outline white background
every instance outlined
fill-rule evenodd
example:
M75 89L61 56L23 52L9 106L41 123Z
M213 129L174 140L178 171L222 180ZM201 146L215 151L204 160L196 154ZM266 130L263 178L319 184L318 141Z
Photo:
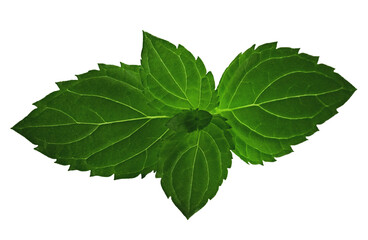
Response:
M0 217L0 239L178 239L280 239L284 240L317 239L368 239L368 207L367 106L368 100L367 57L367 8L363 1L259 1L149 1L5 1L0 2L0 81L1 113ZM143 30L186 47L196 56L200 56L218 81L223 71L236 55L254 44L278 41L280 46L300 47L302 52L320 56L320 62L330 65L358 89L349 101L339 109L340 113L327 122L306 142L294 147L295 152L281 158L275 163L267 163L263 166L247 165L235 156L228 177L214 199L188 221L165 196L158 180L151 174L144 179L119 180L97 177L90 178L87 172L67 171L67 167L54 164L52 160L33 150L33 145L9 128L35 108L31 104L57 88L54 82L75 79L74 75L96 68L98 63L118 64L122 61L129 64L139 64Z

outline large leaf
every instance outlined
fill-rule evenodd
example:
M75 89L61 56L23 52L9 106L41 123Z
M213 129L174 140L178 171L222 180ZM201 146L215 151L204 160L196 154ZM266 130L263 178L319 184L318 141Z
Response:
M233 147L230 137L228 139L227 130L228 126L221 117L214 117L209 124L201 130L197 130L190 133L184 132L174 132L167 138L163 141L163 145L160 154L160 167L156 175L162 178L161 184L167 196L172 198L174 203L187 218L190 217L207 203L208 199L212 199L217 192L219 187L227 176L227 170L231 165L231 160L232 156L230 151Z
M336 109L347 101L356 89L330 67L322 64L317 64L318 58L302 53L298 53L298 49L286 48L276 48L276 43L263 44L255 50L254 46L236 57L223 74L218 88L220 103L217 112L226 118L232 127L231 132L234 138L235 146L235 153L245 161L255 164L260 164L264 161L275 161L274 157L278 157L291 152L291 146L305 141L306 137L317 131L316 125L324 122L337 113Z
M160 108L163 113L176 113L181 110L192 109L198 109L210 111L217 105L217 95L215 91L215 85L212 73L207 71L203 63L200 58L195 59L193 55L186 49L180 45L176 47L169 42L144 32L143 46L141 63L143 68L142 77L146 93L152 101L152 105Z
M70 170L91 170L91 175L109 176L114 174L116 178L134 177L140 174L144 175L152 171L157 162L158 148L158 143L168 131L166 124L168 116L158 115L156 110L147 105L147 101L144 96L140 79L138 66L130 66L122 64L122 66L100 65L100 71L94 70L78 76L78 80L62 82L58 83L60 90L52 93L34 104L38 107L12 128L38 146L37 150L51 158L57 159L57 163L70 166Z

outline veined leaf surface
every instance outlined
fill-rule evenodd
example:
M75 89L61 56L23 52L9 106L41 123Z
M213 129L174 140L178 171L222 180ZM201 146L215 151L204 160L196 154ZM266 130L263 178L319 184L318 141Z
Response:
M291 146L305 141L306 137L317 131L316 125L324 122L337 113L336 109L347 101L356 89L330 67L322 64L317 64L318 58L302 53L298 53L298 49L286 48L276 48L276 42L262 45L255 49L254 46L236 57L223 74L218 89L220 102L217 112L226 118L232 127L231 131L235 142L235 153L245 161L256 164L260 164L264 161L275 161L274 157L278 157L291 152Z
M70 165L70 170L91 170L91 175L109 176L114 174L116 178L134 177L140 174L143 176L152 171L157 161L157 147L158 143L168 131L165 124L169 116L158 115L156 110L148 106L142 90L138 66L130 66L122 64L122 66L100 65L100 70L94 70L78 76L78 80L57 83L60 90L52 93L36 103L37 109L31 112L28 116L12 128L38 146L37 150L51 158L57 159L56 162L65 165Z
M227 170L231 165L231 160L232 156L230 151L233 147L232 141L228 141L226 134L228 126L221 117L214 117L211 121L211 123L201 130L197 130L189 133L185 132L172 132L170 136L163 141L163 145L159 155L160 159L160 167L156 175L162 178L161 184L167 196L172 198L174 203L187 218L190 217L207 203L208 199L212 199L217 192L219 187L227 176Z
M167 41L156 37L148 33L144 32L143 46L141 63L143 68L142 77L146 93L151 100L153 105L160 108L163 113L176 113L181 110L192 109L198 109L210 111L217 105L217 94L215 91L215 84L213 76L211 72L207 72L205 66L200 58L195 59L191 53L181 45L177 47Z

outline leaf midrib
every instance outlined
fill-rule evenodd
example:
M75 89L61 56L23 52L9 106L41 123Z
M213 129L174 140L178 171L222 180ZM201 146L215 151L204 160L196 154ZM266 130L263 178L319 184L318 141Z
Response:
M170 116L166 116L162 115L163 116L143 116L145 117L127 119L100 123L79 122L77 121L73 123L60 124L44 125L29 126L18 128L16 129L22 130L20 129L33 128L52 127L56 127L74 125L89 125L98 126L111 124L127 122L132 121L142 120L149 119L161 119L170 118Z
M307 94L297 95L286 97L275 99L270 100L259 103L254 103L236 107L230 108L218 108L216 109L216 113L219 113L232 111L246 108L251 107L255 107L253 106L259 107L264 104L280 101L289 99L296 98L306 97L313 96L317 97L323 95L344 90L344 88L340 87L342 88L335 89L333 90L320 93L311 94Z
M194 173L195 165L199 148L200 148L199 143L200 139L201 131L197 130L197 136L196 147L194 155L194 158L192 166L191 176L189 186L190 192L189 190L188 203L188 209L187 207L188 212L190 212L191 204L190 205L193 189L193 183Z

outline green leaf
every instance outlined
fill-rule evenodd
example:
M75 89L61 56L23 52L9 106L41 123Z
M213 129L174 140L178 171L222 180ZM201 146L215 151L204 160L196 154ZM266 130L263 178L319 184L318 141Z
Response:
M156 175L162 178L161 184L168 198L171 197L173 202L188 219L206 204L208 200L213 198L217 192L219 187L227 176L227 170L231 165L231 160L232 156L230 150L233 146L228 140L226 136L226 129L228 126L221 117L214 117L209 125L201 130L197 130L190 133L182 132L171 132L171 135L163 141L159 156L159 160L160 167Z
M160 109L163 114L173 114L177 113L181 110L194 109L199 109L209 111L213 110L217 103L217 94L215 91L215 84L213 76L211 72L207 72L205 66L200 58L195 59L193 55L186 49L180 45L176 47L172 44L162 39L156 37L148 33L144 32L143 41L142 59L141 61L143 70L142 73L142 78L146 94L152 102L152 104Z
M114 175L115 179L134 177L140 174L145 175L154 169L157 162L158 144L168 131L165 125L169 117L162 115L158 115L156 110L147 105L147 101L144 96L139 75L139 66L131 66L123 64L120 67L100 64L100 70L94 70L78 76L78 80L67 81L58 83L60 90L52 93L36 103L37 109L33 110L29 115L12 128L34 144L38 145L36 149L51 158L57 159L56 163L64 165L70 165L70 170L79 170L84 171L91 170L91 175L108 176Z
M306 137L317 131L316 124L321 124L337 113L336 109L345 103L356 89L330 67L322 64L317 64L318 58L302 53L298 53L299 49L285 48L276 48L276 43L263 44L257 48L252 47L237 56L223 74L218 89L220 102L217 112L227 119L232 128L231 132L234 138L236 154L245 161L254 164L260 164L264 161L275 161L274 157L279 157L292 151L291 146L305 141Z

